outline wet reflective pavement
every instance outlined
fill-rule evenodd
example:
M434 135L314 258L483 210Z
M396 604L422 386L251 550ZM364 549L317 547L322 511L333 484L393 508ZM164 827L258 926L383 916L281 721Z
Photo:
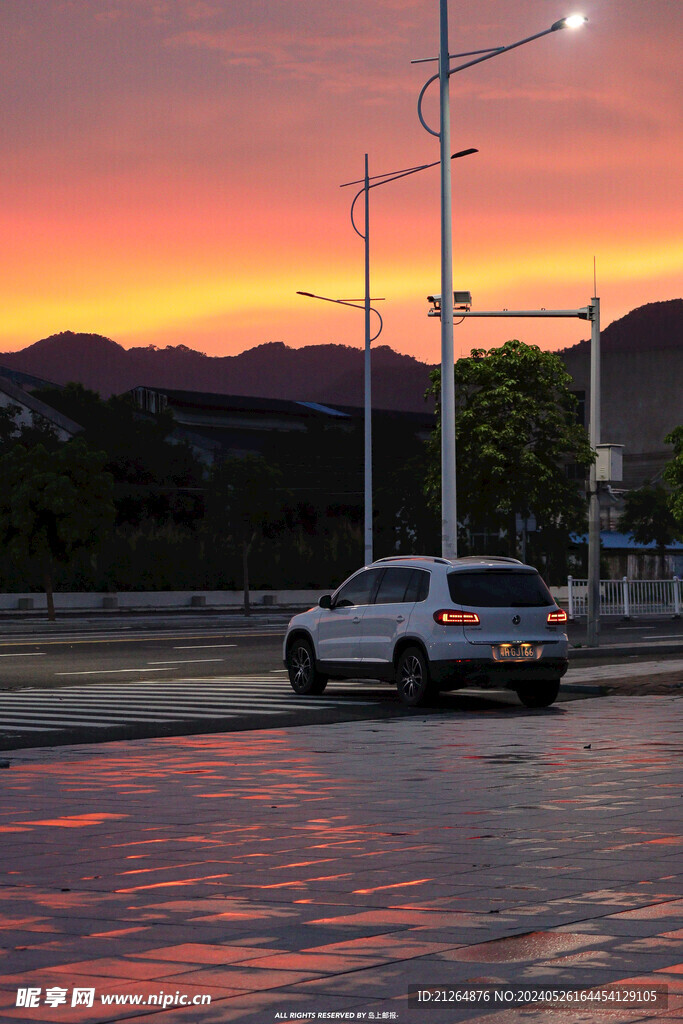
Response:
M683 697L668 695L570 702L541 711L492 707L475 711L243 732L16 751L0 774L3 883L0 892L0 1021L126 1021L153 1024L270 1024L280 1020L390 1020L409 1024L463 1022L683 1021ZM610 983L668 986L668 1007L653 1011L645 1005L552 1009L456 1005L409 1006L408 986L603 986ZM165 1008L152 1004L103 1006L102 995L154 996L161 993L211 997L211 1005ZM96 991L94 1005L46 1004L45 994L78 990ZM32 1002L18 991L41 990Z

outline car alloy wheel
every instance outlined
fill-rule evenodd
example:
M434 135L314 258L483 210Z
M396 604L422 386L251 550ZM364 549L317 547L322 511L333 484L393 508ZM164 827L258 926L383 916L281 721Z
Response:
M418 648L414 647L404 651L400 657L397 669L397 676L396 680L399 696L402 702L410 706L418 706L426 701L430 688L428 664L425 657Z
M291 687L296 693L304 695L323 693L327 683L327 678L316 671L313 651L309 643L304 640L297 640L291 646L288 656L288 670Z

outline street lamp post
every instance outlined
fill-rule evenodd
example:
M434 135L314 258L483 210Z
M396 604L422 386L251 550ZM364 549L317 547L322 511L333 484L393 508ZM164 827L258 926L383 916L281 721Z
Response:
M371 372L371 343L377 339L382 329L382 317L371 305L372 300L370 296L369 193L371 189L435 166L441 161L436 161L369 177L368 154L365 154L365 171L364 178L345 183L341 187L362 184L351 203L350 216L353 229L364 242L364 268L365 294L362 306L352 300L337 300L302 291L296 294L363 309L365 314L364 375L364 562L369 565L373 560L373 528L372 441ZM357 225L354 214L356 205L361 196L364 196L364 215L363 230ZM380 325L376 334L371 337L370 316L371 311L379 317ZM478 152L474 147L452 154L452 160Z
M383 322L380 312L371 305L372 301L385 301L381 299L369 299L369 260L366 251L366 262L365 281L366 289L365 298L362 305L352 300L334 299L298 290L298 295L361 309L365 311L365 363L364 386L364 556L365 564L370 564L373 560L372 509L372 467L371 444L371 416L370 345L380 336L383 326ZM379 326L374 336L370 334L370 313L375 313L379 320Z
M418 116L425 130L440 139L441 187L441 443L442 495L442 556L448 558L457 557L456 445L455 440L455 405L454 382L452 235L452 206L450 165L446 157L450 149L450 109L449 86L450 76L460 71L561 29L578 27L588 21L582 15L573 15L559 20L549 28L509 45L450 55L448 44L448 0L440 0L440 45L438 61L439 69L424 85L418 98ZM422 114L422 102L427 88L438 79L440 87L440 127L438 132L428 126ZM476 58L454 68L450 68L450 60L470 56Z
M600 508L596 462L592 461L589 472L589 523L588 556L587 631L588 647L597 647L599 643L600 611ZM591 447L595 453L600 442L600 363L600 299L594 296L591 306L590 402L589 438Z

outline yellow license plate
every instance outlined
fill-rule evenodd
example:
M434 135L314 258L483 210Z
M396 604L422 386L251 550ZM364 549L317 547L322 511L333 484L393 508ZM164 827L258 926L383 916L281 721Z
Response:
M520 660L525 661L536 660L539 654L539 649L537 645L525 643L519 644L506 644L498 645L494 650L494 657L498 660Z

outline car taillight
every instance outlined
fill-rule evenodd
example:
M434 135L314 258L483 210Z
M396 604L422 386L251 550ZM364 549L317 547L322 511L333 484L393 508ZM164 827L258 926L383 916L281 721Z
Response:
M433 619L440 624L456 624L461 625L468 624L472 625L479 624L480 620L478 615L473 612L449 609L444 609L434 612Z
M562 609L557 609L549 613L547 619L548 624L555 623L563 623L567 621L568 617L566 611Z

